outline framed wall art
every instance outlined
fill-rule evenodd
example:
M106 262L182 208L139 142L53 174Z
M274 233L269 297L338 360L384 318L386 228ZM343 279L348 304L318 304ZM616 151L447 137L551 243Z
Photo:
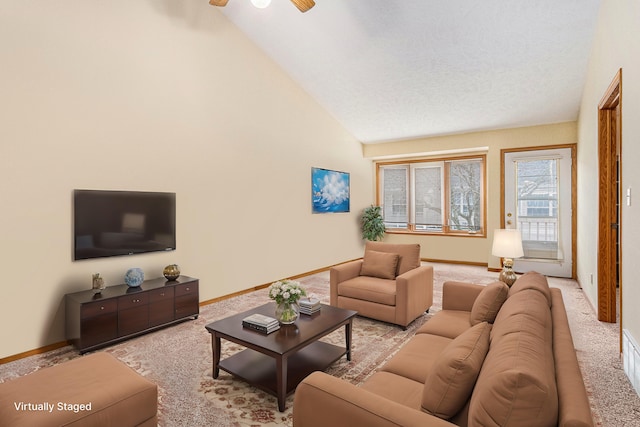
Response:
M350 211L350 173L312 167L311 175L312 185L312 213L338 213Z

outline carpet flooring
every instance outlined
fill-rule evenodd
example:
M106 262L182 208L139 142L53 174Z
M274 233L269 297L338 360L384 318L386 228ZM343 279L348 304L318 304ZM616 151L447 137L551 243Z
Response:
M221 371L219 379L212 379L211 339L204 326L211 322L269 301L266 288L202 307L199 318L126 341L101 350L112 354L159 386L159 425L170 427L214 425L218 427L267 426L290 426L293 396L287 398L287 411L279 413L275 398L242 382ZM550 285L562 289L575 346L589 396L596 426L640 426L640 399L625 376L619 354L618 325L598 322L594 310L574 280L549 278ZM434 305L428 314L421 316L405 330L393 325L358 317L354 320L352 358L350 362L343 358L330 367L327 372L355 384L361 383L396 352L431 315L440 309L442 285L445 280L458 280L479 283L489 283L497 278L497 274L480 267L445 264L434 264ZM0 382L78 357L78 353L71 347L67 347L0 365ZM308 291L328 303L328 271L298 279ZM241 346L223 340L223 358L241 350ZM340 345L344 343L343 328L322 339Z

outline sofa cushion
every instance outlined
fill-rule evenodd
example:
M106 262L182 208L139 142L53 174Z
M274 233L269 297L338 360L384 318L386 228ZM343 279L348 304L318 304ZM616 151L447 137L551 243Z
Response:
M399 259L399 255L395 254L375 251L371 250L367 250L364 255L360 273L361 276L365 276L376 277L384 279L395 279Z
M552 318L546 299L542 293L532 289L526 289L511 296L506 300L496 318L491 333L491 344L470 400L468 427L483 426L534 426L539 427L556 426L558 419L558 395L556 382L552 338Z
M366 390L395 402L419 411L421 401L422 391L424 387L423 383L389 372L381 371L373 374L361 387Z
M399 255L398 265L396 275L400 275L421 265L420 260L420 244L394 244L388 243L367 241L365 248L365 253L370 250L395 254Z
M342 296L359 300L363 300L384 305L395 306L396 302L396 288L392 280L366 276L359 276L352 279L346 280L338 285L338 297Z
M399 375L424 384L435 362L444 350L452 341L452 339L433 335L422 334L415 336L406 343L381 369L383 371ZM419 409L419 405L415 408Z
M444 310L435 313L432 318L426 322L416 331L416 335L423 334L435 335L454 339L471 327L469 311L453 310Z
M489 336L491 325L485 321L477 324L463 333L452 341L443 351L436 360L424 384L422 400L422 407L424 411L443 419L449 419L461 410L470 397L479 373L489 348Z
M473 325L483 322L493 323L497 314L507 297L509 292L509 288L504 282L496 281L486 286L480 293L476 299L472 307L470 317L470 323Z
M548 306L551 307L552 303L551 294L546 277L539 273L531 271L526 273L519 277L509 290L509 297L526 289L533 289L543 294L547 301Z

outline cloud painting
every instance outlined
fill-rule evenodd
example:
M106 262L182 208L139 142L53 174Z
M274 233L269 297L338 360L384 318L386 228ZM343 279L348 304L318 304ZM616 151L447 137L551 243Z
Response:
M313 213L325 213L350 212L350 177L348 173L317 168L312 168L312 203Z

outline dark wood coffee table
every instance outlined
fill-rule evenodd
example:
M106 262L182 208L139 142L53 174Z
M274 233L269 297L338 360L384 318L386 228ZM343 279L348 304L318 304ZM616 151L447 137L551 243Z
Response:
M282 325L280 329L268 335L242 327L242 319L253 313L258 313L274 317L276 306L273 302L255 308L206 325L206 328L212 337L213 363L213 378L218 378L221 369L277 397L279 411L285 411L285 399L305 377L314 371L324 370L344 355L351 361L351 338L352 322L357 312L322 304L320 312L310 316L302 314L293 325ZM343 326L345 326L346 343L344 348L318 340ZM221 361L221 338L241 345L247 348Z

